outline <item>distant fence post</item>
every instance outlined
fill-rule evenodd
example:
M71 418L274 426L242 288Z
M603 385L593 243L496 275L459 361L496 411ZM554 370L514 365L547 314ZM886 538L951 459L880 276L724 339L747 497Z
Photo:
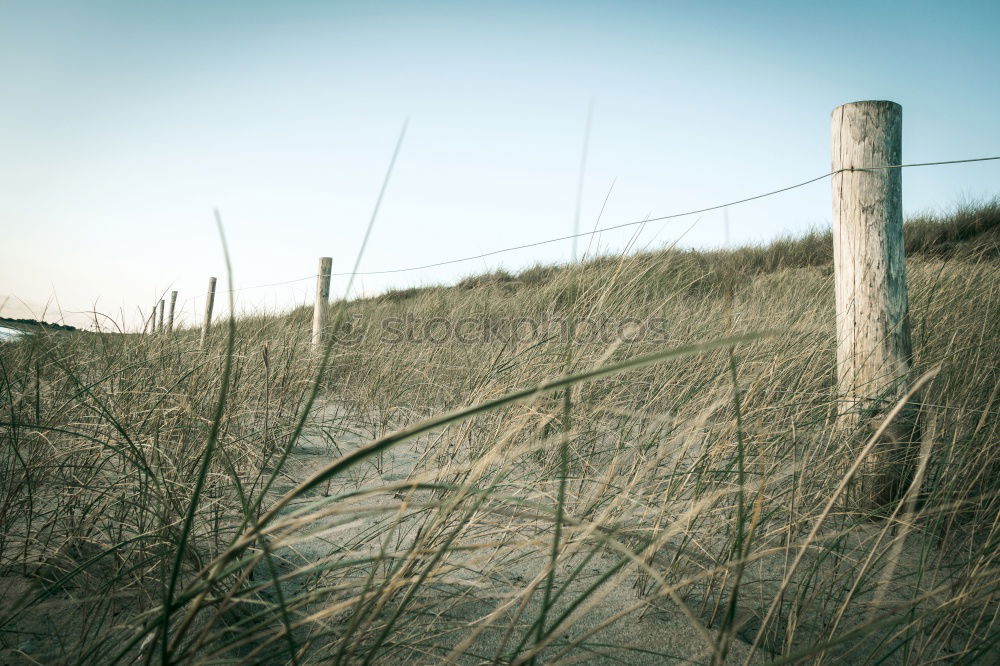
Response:
M905 392L913 370L903 236L901 168L876 168L902 164L902 106L890 101L860 101L839 106L832 112L833 232L835 273L838 389L841 409L840 423L853 427L884 414ZM905 463L886 451L899 451L906 461L908 446L899 441L874 453L862 484L865 494L877 502L893 501L905 490ZM903 440L914 432L897 429Z
M170 298L168 319L167 322L167 332L172 333L174 327L175 313L175 309L178 292L176 291L171 291Z
M332 268L332 257L320 257L319 262L319 267L317 275L316 294L314 305L312 332L312 346L314 350L321 349L323 344L323 330L325 325Z
M156 333L162 333L164 329L164 315L165 301L162 299L160 299L158 305L158 315L156 327Z
M216 289L216 277L210 277L208 283L206 302L204 317L201 333L200 344L200 348L204 348L207 340L208 335L210 330L212 314Z

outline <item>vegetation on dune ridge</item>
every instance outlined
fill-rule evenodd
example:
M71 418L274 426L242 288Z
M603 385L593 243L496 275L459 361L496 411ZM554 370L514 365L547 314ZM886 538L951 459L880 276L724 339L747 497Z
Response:
M746 277L785 269L833 265L832 232L826 229L811 231L805 234L780 238L763 245L747 245L732 249L704 250L670 249L639 253L631 257L636 261L650 260L663 263L666 270L702 274L706 280L715 280L726 288L735 280L737 284ZM907 257L922 259L934 257L944 259L975 255L995 259L1000 251L1000 198L984 203L964 205L947 215L928 213L912 217L904 224L904 244ZM467 276L456 285L463 289L501 285L510 290L538 285L553 279L560 271L598 269L608 262L618 263L619 257L602 257L584 262L574 267L551 265L537 265L514 274L502 269L489 273ZM392 289L374 298L378 300L396 301L414 297L428 291L448 288L438 286Z
M29 318L10 318L0 317L0 325L12 325L17 328L31 330L36 327L56 330L73 331L78 330L73 326L60 324L56 324Z
M916 375L933 372L921 390L923 440L912 444L915 481L899 504L860 511L865 466L859 458L873 424L847 434L831 427L836 414L831 239L824 231L759 247L709 252L672 249L470 278L455 287L418 288L335 305L327 362L310 350L309 313L259 314L214 327L207 350L199 351L197 330L147 336L46 332L0 346L0 662L203 663L557 662L583 659L638 663L991 663L1000 650L1000 436L1000 204L996 201L905 225Z

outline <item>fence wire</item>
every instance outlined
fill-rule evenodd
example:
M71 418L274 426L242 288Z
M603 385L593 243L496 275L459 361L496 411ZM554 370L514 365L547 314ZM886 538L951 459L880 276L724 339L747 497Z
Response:
M710 206L602 227L596 227L590 231L571 234L515 245L486 252L427 264L381 270L331 273L331 277L370 276L406 273L479 260L493 256L579 238L592 237L605 232L716 211L770 197L815 183L843 172L868 171L973 163L1000 160L1000 155L984 157L875 166L860 168L845 168L836 170L790 185L751 196ZM250 290L294 284L318 278L318 274L314 273L302 277L217 291L217 295L242 292ZM205 298L204 293L183 299L179 309Z
M367 271L331 273L331 277L364 276L395 274L422 270L472 261L511 252L579 238L592 237L602 233L645 224L681 218L720 210L773 196L815 183L843 172L872 171L970 163L1000 160L1000 156L985 157L877 166L858 168L845 168L833 171L790 185L766 192L747 197L710 206L602 227L598 227L590 231L560 236L498 249L487 252L426 264L405 267ZM231 291L235 292L294 283L317 278L316 273L297 279L238 288Z

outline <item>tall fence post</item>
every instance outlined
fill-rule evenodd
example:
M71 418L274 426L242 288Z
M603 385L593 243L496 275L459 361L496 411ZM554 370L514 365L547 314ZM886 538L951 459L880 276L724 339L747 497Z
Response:
M319 267L317 275L316 294L314 305L312 332L312 346L314 350L322 349L323 343L323 332L326 321L326 317L332 268L332 257L320 257L319 262Z
M165 301L161 298L158 303L158 316L156 326L156 333L162 333L164 329L164 315Z
M206 303L199 347L204 348L209 334L211 323L212 314L216 289L216 277L209 277L206 299Z
M905 392L913 370L903 236L901 168L879 168L902 164L902 107L891 101L861 101L838 106L832 113L832 170L834 263L835 271L838 391L841 402L840 424L855 427L867 420L879 419ZM862 480L862 492L876 504L894 500L905 490L909 442L900 441L912 437L913 429L896 428L897 441L874 451Z
M171 291L170 297L168 318L167 323L167 332L172 333L174 327L175 315L175 309L178 292L176 291Z

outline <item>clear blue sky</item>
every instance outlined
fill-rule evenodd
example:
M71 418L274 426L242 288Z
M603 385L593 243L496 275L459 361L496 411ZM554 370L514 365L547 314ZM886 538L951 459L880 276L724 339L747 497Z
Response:
M904 106L904 160L920 161L1000 154L1000 4L985 2L913 3L423 2L62 2L0 0L0 302L5 316L39 315L49 301L49 320L87 321L72 312L96 308L131 323L165 290L178 289L187 321L194 320L207 275L225 276L211 209L220 208L230 241L237 287L291 279L314 273L317 256L331 255L336 271L350 270L403 119L410 117L409 131L361 270L387 269L473 254L571 232L587 105L595 102L580 226L591 229L612 180L617 179L601 224L606 225L720 203L792 183L829 171L829 113L838 104L863 99L892 99ZM763 241L830 221L830 183L826 181L729 211L733 243ZM994 196L1000 189L1000 163L906 170L903 199L908 212L946 209L963 200ZM449 282L471 272L570 259L569 242L433 270L359 279L357 288L371 294L393 286ZM312 281L238 293L240 308L282 308L311 299ZM722 214L705 214L680 242L690 247L722 243ZM648 225L638 245L671 243L697 218ZM631 233L602 234L601 250L621 249ZM333 294L343 293L344 279L334 279Z

